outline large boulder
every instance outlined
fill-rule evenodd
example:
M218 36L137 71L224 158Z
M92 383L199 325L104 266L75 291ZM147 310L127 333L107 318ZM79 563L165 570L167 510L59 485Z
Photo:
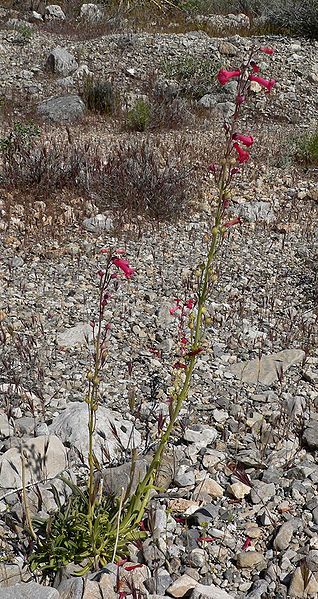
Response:
M96 426L94 438L94 452L99 462L102 463L115 460L121 457L122 453L122 447L127 448L130 442L132 447L139 447L141 443L141 437L138 431L132 432L132 423L122 418L121 414L100 405L96 413ZM56 417L49 428L51 434L57 435L63 442L67 443L74 448L87 460L88 452L88 407L86 403L82 402L71 402L67 408Z
M53 5L50 5L46 6L44 15L45 19L49 21L56 20L65 20L66 18L65 14L62 9L59 5L51 4Z
M90 22L97 22L103 19L104 13L103 9L100 6L93 3L86 3L81 6L80 15L80 17Z
M57 589L50 587L41 585L35 582L29 582L27 583L20 583L13 586L0 593L1 599L59 599L60 595Z
M75 95L65 95L67 96L53 97L41 102L38 106L38 112L44 119L59 123L64 121L64 123L73 121L81 117L84 113L86 109L85 104L79 96Z
M60 439L53 435L41 436L23 441L20 448L14 447L6 451L0 458L0 474L1 486L0 499L2 491L15 490L22 487L22 465L21 452L23 452L25 471L25 484L35 483L53 478L57 476L67 468L67 452Z
M58 46L52 50L49 55L46 62L46 68L54 73L61 75L66 76L74 72L79 66L75 58L67 49Z
M254 385L258 383L265 385L271 385L279 379L280 372L284 373L287 369L303 360L305 354L303 350L299 349L285 349L275 354L264 356L260 359L255 359L245 362L239 362L231 366L230 370L234 376L244 382Z

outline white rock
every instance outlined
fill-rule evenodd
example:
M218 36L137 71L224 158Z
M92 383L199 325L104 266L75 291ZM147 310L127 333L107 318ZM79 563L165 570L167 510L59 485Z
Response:
M22 443L22 449L24 457L25 467L25 484L33 483L52 478L56 476L66 469L67 465L67 453L65 448L60 439L53 435L49 435L28 439ZM11 448L4 453L0 458L0 477L2 489L16 489L22 487L22 469L21 452L20 448Z
M41 585L35 582L29 582L27 583L20 583L6 589L0 592L1 599L59 599L60 595L57 589L50 587Z
M250 487L239 481L230 485L229 485L228 489L231 494L236 498L238 499L242 499L251 492L251 487Z
M57 335L57 342L60 347L67 348L71 348L77 346L83 345L87 339L89 344L92 341L93 337L92 327L86 323L79 323L79 324L69 328L65 330Z
M211 498L219 498L223 497L223 488L214 480L207 476L204 481L198 484L194 492L195 500L208 500Z
M94 233L98 233L103 230L108 232L112 230L113 226L113 220L109 217L104 214L98 214L91 218L86 218L83 222L83 227L88 231Z
M132 428L132 424L128 421L123 419L121 415L101 405L100 405L96 413L96 427L94 441L94 452L99 462L103 464L109 462L106 456L108 451L110 462L121 455L121 449L118 442L113 433L111 426L114 426L123 447L127 448L131 434ZM56 434L63 442L67 442L87 459L88 453L88 407L86 403L82 402L71 402L64 411L55 418L49 428L51 433ZM141 443L141 437L138 431L134 431L131 441L131 447L139 447Z
M46 63L46 67L53 72L61 75L66 76L72 73L78 69L78 64L74 56L66 49L60 46L56 46L50 53L47 59Z
M6 438L11 436L13 432L13 428L10 426L7 415L2 411L0 411L0 438Z
M213 443L217 436L217 431L212 427L205 425L198 424L190 428L186 429L184 436L185 440L191 443L195 443L196 447L206 447L206 445Z
M235 376L244 382L252 384L260 383L264 385L270 385L277 380L280 369L284 372L293 365L301 362L305 354L303 350L299 349L287 349L277 353L262 357L260 360L256 359L245 362L240 362L231 366L230 370Z
M190 596L193 599L234 599L234 596L229 594L224 590L219 588L214 585L209 585L197 584Z
M51 4L53 5L50 5L46 6L44 16L46 20L65 20L66 18L65 14L62 9L59 5Z
M192 589L197 585L197 581L191 577L185 574L184 573L181 577L176 580L169 586L167 590L169 594L176 598L183 597Z
M103 17L104 15L103 11L101 7L93 3L86 3L81 6L80 15L80 17L87 20L88 21L92 22L96 22L100 21Z

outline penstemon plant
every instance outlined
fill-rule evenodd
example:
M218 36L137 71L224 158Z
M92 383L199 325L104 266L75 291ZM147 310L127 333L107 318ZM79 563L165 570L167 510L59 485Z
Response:
M177 319L178 331L177 337L178 355L173 367L173 382L169 402L169 417L158 420L159 441L144 478L140 480L134 493L130 495L128 490L118 498L104 497L96 488L95 471L98 466L94 451L94 436L99 399L100 375L107 358L109 324L104 322L105 309L119 283L120 273L129 281L136 272L122 256L122 250L100 250L106 259L105 267L98 272L99 280L99 306L97 319L91 323L93 331L94 345L93 364L87 375L88 389L85 399L88 407L88 479L86 495L77 488L73 489L76 497L73 504L46 525L46 541L38 535L34 553L32 557L33 569L54 570L72 561L83 566L76 574L84 574L91 569L126 556L128 543L144 538L146 534L140 526L155 486L156 479L164 451L174 430L181 409L188 397L198 356L205 351L207 343L205 331L210 321L207 306L218 280L218 255L224 239L230 228L241 223L240 216L227 221L235 177L250 158L250 149L255 141L251 134L239 131L239 117L248 97L251 82L255 82L269 94L275 84L275 80L262 78L256 59L258 52L272 56L273 50L267 47L253 47L246 60L240 67L232 71L221 69L216 77L222 86L233 80L237 81L234 113L224 124L225 141L223 155L217 164L210 165L209 169L216 187L216 202L211 204L211 219L205 239L207 243L207 252L194 272L193 296L182 301L178 298L169 311ZM131 473L133 477L136 453L133 449Z
M148 502L150 493L158 471L163 453L170 438L182 407L189 394L194 369L199 355L204 351L205 342L205 329L209 322L207 311L207 303L218 280L218 270L217 257L225 236L231 227L241 223L240 217L227 221L226 215L230 206L231 194L236 175L250 158L249 149L255 141L251 135L239 133L239 119L243 105L247 100L251 82L255 82L269 94L276 83L274 79L265 79L260 74L260 68L255 59L259 53L271 56L274 49L267 47L258 48L253 46L245 62L238 68L232 71L221 68L217 76L218 82L223 86L233 79L237 81L237 90L235 100L235 110L229 121L224 122L225 143L223 155L218 165L213 164L208 168L213 175L217 193L216 207L211 206L211 214L214 209L214 215L209 226L206 257L196 269L196 281L194 285L194 297L182 303L180 299L176 299L176 305L170 309L170 313L176 316L179 322L178 333L180 350L178 361L173 365L177 373L170 397L169 418L166 428L162 434L157 448L145 477L139 484L135 493L127 507L125 522L140 521ZM186 324L189 334L186 336Z

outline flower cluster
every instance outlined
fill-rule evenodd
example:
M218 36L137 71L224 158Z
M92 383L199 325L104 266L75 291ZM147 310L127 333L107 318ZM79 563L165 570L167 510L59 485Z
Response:
M232 121L232 126L225 125L226 132L229 134L230 138L225 158L229 159L233 157L238 166L247 162L250 158L250 154L247 148L251 147L254 141L253 136L240 133L235 130L235 125L238 119L240 107L244 103L250 87L250 82L257 82L268 94L277 82L273 79L265 79L260 74L260 66L252 59L256 51L253 47L248 61L239 68L229 71L224 68L220 69L217 76L218 82L223 86L234 79L238 80L238 86L235 101L235 110ZM272 55L274 51L271 47L259 47L258 51L268 55ZM216 168L214 165L208 168L216 175ZM236 173L235 169L231 169L231 176Z

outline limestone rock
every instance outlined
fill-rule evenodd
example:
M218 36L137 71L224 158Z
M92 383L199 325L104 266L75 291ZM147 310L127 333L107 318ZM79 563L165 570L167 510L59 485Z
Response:
M196 424L186 430L184 434L184 439L190 443L194 443L197 447L205 447L210 444L215 440L217 436L217 432L215 428L205 425L200 424Z
M78 64L75 58L67 49L58 46L52 50L49 55L46 62L46 68L54 73L61 75L66 76L74 72L78 68Z
M113 220L109 217L104 214L97 214L95 217L89 218L84 219L83 223L83 227L88 231L94 233L99 233L102 231L111 231L113 227Z
M230 370L236 377L244 382L251 384L257 384L258 382L264 385L271 385L277 380L280 369L284 372L292 366L300 362L304 356L304 351L299 349L286 349L274 354L262 357L260 360L258 359L251 360L247 362L240 362L231 366Z
M255 551L242 551L237 556L237 566L240 568L255 568L260 571L266 567L267 563L265 558L262 553Z
M81 117L84 113L86 109L85 104L79 96L75 95L64 95L66 96L52 97L43 101L38 106L37 111L44 119L55 122L71 122Z
M288 521L283 523L278 532L274 540L273 545L275 550L281 551L285 550L289 547L294 531L294 526L292 520L288 520Z
M198 484L196 488L194 493L195 499L199 500L201 499L203 500L211 498L222 498L224 493L223 489L219 483L207 476L204 481Z
M103 11L101 7L93 3L86 3L81 6L80 15L80 17L88 21L92 22L96 22L100 21L103 17L104 15Z
M239 214L245 221L252 222L263 221L268 223L273 221L275 218L275 214L270 203L265 201L259 201L255 202L247 202L241 205L239 209Z
M67 466L67 455L66 450L59 438L53 435L41 436L23 441L21 447L24 455L26 484L37 482L43 480L52 478L60 474ZM22 476L21 453L21 449L15 447L6 451L0 458L0 470L1 488L6 490L20 488L22 484Z
M120 414L112 411L100 405L96 414L96 426L94 448L94 452L101 465L106 459L104 450L108 452L110 461L118 458L121 454L119 443L112 431L112 426L115 428L121 444L126 448L129 442L132 426L131 422L123 419ZM49 428L51 433L56 434L63 442L67 442L87 459L88 451L88 437L87 433L88 411L88 407L86 403L82 402L71 402L64 411L55 418ZM139 447L141 443L141 437L139 432L135 430L131 440L132 446Z
M305 443L309 448L309 449L314 450L318 449L318 420L311 420L307 425L307 426L303 434L303 440Z
M197 584L190 596L193 599L234 599L234 596L230 594L224 590L219 588L214 585L209 585Z
M251 487L239 481L229 485L228 490L236 499L242 499L251 492Z
M176 580L168 587L167 591L171 596L176 598L183 597L192 589L197 585L197 581L188 575L184 574Z
M55 4L50 5L46 6L44 15L45 19L49 21L54 20L65 20L66 18L65 14L60 6Z
M318 581L315 575L311 572L309 572L308 577L304 575L301 567L297 567L293 574L289 588L289 596L295 598L305 598L308 596L312 597L317 596L318 590Z
M87 339L88 343L92 342L93 336L92 329L90 325L86 323L80 323L72 327L68 328L61 332L57 336L57 343L59 347L66 348L71 348L82 345L86 342Z
M15 585L11 587L6 588L4 591L0 591L0 597L3 599L60 599L59 592L55 589L51 587L45 587L35 582L29 582L27 583L20 583Z

